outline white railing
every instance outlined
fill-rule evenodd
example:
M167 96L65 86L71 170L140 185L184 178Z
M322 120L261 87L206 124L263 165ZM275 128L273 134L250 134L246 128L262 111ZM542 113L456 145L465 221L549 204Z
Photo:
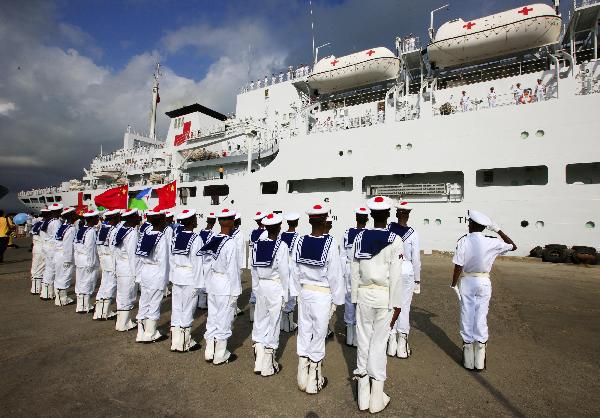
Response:
M266 76L263 78L255 81L253 80L249 82L240 89L241 93L257 89L263 88L280 83L296 79L305 77L311 74L312 70L309 65L296 66L296 70L292 65L285 70L281 71L277 74L274 73L270 76Z

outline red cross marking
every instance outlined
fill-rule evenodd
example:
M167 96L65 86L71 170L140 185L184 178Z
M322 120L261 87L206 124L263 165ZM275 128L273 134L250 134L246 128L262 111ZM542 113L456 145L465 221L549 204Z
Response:
M339 62L337 59L333 59L335 60L331 61L331 65L334 66Z
M477 24L473 22L468 22L467 24L463 25L463 28L466 28L468 30L473 29L471 28Z
M182 134L178 135L175 136L174 146L177 146L182 144L186 142L190 135L191 126L191 122L184 122L184 125Z
M367 51L367 56L368 54L370 58L375 52L374 50L370 49L371 50Z
M533 11L533 8L527 8L526 6L522 8L524 9L519 10L518 13L523 14L525 16L526 16L530 13L529 12Z

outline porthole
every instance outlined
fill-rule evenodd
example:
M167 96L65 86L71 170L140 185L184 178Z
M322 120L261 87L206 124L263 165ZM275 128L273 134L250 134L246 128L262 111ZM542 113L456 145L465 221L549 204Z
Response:
M339 151L338 154L339 156L343 156L344 154L344 152L343 151Z
M593 221L589 221L585 223L586 228L592 229L595 228L595 223Z
M407 150L411 150L413 146L411 143L408 143L406 146Z
M400 144L396 144L395 148L397 151L401 150L401 146Z
M425 225L429 225L429 219L425 218L423 221L424 226Z
M527 139L529 137L529 133L526 131L522 131L520 135L521 139Z
M441 219L437 218L439 219L435 219L435 224L437 225L441 225L442 222Z
M526 220L522 220L520 224L521 226L521 227L525 228L529 226L529 222Z
M350 155L352 155L352 150L347 150L347 154Z
M536 136L539 137L543 137L545 134L544 130L537 130L536 132Z
M544 227L545 223L542 221L537 221L535 225L536 225L536 228L540 229Z

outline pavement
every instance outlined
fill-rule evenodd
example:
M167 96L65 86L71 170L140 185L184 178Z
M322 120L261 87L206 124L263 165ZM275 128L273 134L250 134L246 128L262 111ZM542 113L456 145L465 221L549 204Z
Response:
M282 333L278 353L282 372L267 379L253 374L253 356L250 324L248 320L249 274L244 272L244 292L239 302L245 313L236 319L229 347L239 357L234 363L220 366L207 365L203 358L206 311L199 311L191 334L202 343L202 350L188 353L170 353L170 340L149 344L136 344L134 331L119 333L114 330L114 321L92 321L91 316L75 314L75 306L57 307L30 294L29 270L31 253L25 248L7 250L4 264L0 264L0 316L4 330L0 335L0 416L97 417L289 416L294 417L367 416L357 410L355 383L349 379L355 366L356 350L344 345L345 333L341 308L336 314L335 337L327 342L324 372L330 383L320 394L308 395L298 390L296 384L296 335ZM388 358L388 378L384 388L393 400L381 416L600 416L600 267L546 264L539 261L501 257L492 271L493 292L489 317L490 334L487 369L479 374L461 368L461 341L458 331L458 301L449 285L452 272L451 257L435 254L423 257L422 293L413 298L410 341L413 353L409 359ZM167 297L162 306L160 332L168 333L171 302Z

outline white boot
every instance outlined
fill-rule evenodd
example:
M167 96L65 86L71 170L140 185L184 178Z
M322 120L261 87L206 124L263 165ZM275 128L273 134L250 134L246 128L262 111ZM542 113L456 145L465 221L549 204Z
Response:
M74 300L68 296L67 289L58 289L55 293L55 305L58 306L65 306L70 304L74 302Z
M471 370L473 370L475 366L474 365L474 352L473 343L463 343L463 365L466 369Z
M274 357L276 351L272 348L265 348L264 350L263 361L262 365L261 376L265 377L273 375L279 372L279 366Z
M357 382L358 404L359 410L363 411L369 409L370 397L371 388L370 387L370 379L368 375L362 376L355 376L354 378Z
M411 355L411 351L409 347L408 340L408 335L405 333L400 332L399 334L398 332L397 353L397 357L405 359L407 358Z
M262 369L263 365L263 360L265 352L265 350L263 344L259 343L255 343L254 346L254 357L255 355L254 372L256 374L261 374Z
M163 336L157 329L157 320L146 319L144 325L143 342L149 343L150 342L155 342L161 340Z
M419 294L421 293L421 289L420 282L415 282L414 287L414 291L413 289L414 294Z
M117 313L111 310L110 307L112 302L112 298L107 298L103 300L104 302L103 307L102 318L107 320L110 319L114 318L117 314Z
M348 346L352 346L353 340L354 340L355 326L346 324L346 345Z
M486 343L476 342L473 344L474 348L474 368L478 371L483 371L486 367Z
M388 338L387 355L390 356L396 356L397 352L398 345L397 334L395 331L391 331Z
M84 294L83 297L83 305L85 313L88 313L94 309L91 305L90 302L90 295L86 294Z
M138 319L137 324L137 329L136 342L143 342L144 340L145 322L147 321L144 319Z
M322 361L316 362L310 361L309 366L309 370L306 389L306 392L310 394L315 394L322 390L326 385L327 381L322 374Z
M130 330L136 327L136 323L130 319L131 311L129 310L125 311L119 310L121 311L117 311L117 318L115 327L116 331L122 332Z
M32 278L32 284L31 293L34 294L40 294L41 292L42 279L40 278Z
M176 326L172 326L170 330L171 332L171 341L172 341L170 350L173 351L183 352L184 351L184 340L183 329L180 327Z
M54 298L54 288L53 284L50 284L42 282L41 284L40 299L45 300L50 300Z
M199 345L196 341L192 339L191 334L191 325L190 327L182 328L183 344L184 351L189 351L195 349Z
M250 322L254 322L255 306L255 304L254 303L250 303L249 312L249 320Z
M370 396L369 409L370 413L376 413L381 411L386 408L389 403L390 399L388 395L384 393L384 381L376 380L371 378L371 391Z
M205 361L210 362L212 362L214 358L215 352L215 343L216 343L215 339L207 339L206 341L205 356Z
M207 293L202 291L200 291L198 295L198 303L197 307L204 310L208 309L207 300Z
M218 365L224 364L233 361L232 355L227 349L227 340L216 340L215 347L215 351L213 360L213 364Z
M307 386L307 382L309 371L309 366L310 360L306 357L301 356L299 359L297 375L297 381L299 389L306 392Z
M84 313L84 305L83 294L77 294L76 297L76 313Z

